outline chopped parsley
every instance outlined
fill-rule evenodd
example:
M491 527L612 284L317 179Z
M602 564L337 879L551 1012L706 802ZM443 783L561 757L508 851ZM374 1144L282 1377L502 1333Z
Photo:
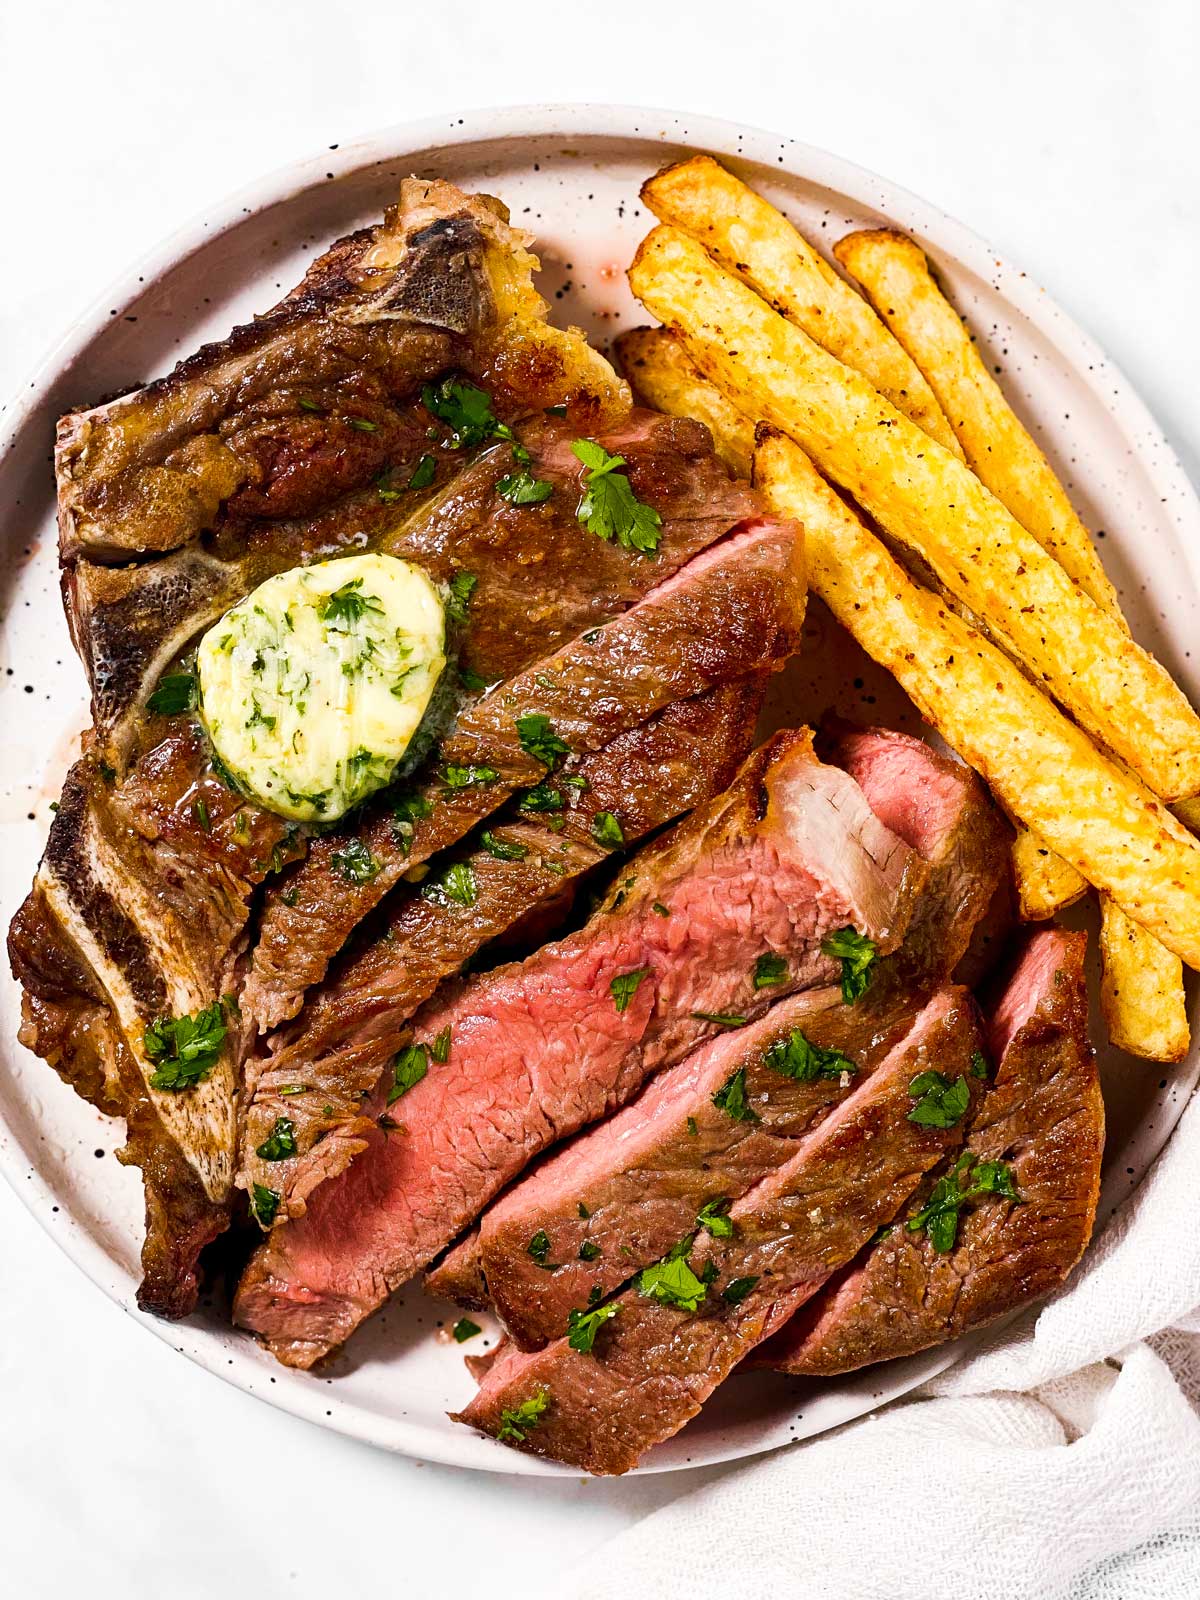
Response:
M485 830L480 836L480 843L486 853L496 859L504 861L516 861L525 859L528 854L527 846L502 839L490 830Z
M578 1259L589 1262L598 1258L602 1253L600 1248L593 1240L585 1240L581 1245L578 1252Z
M516 1407L504 1408L501 1412L499 1425L495 1437L500 1442L524 1442L529 1432L538 1426L549 1404L549 1391L542 1389Z
M452 1038L452 1027L448 1024L435 1036L429 1047L429 1053L432 1060L438 1064L443 1064L448 1060L451 1048Z
M626 465L625 457L609 454L599 443L586 439L578 439L572 443L572 451L585 467L582 496L577 511L577 518L589 531L605 541L616 540L622 547L650 555L657 550L661 536L662 519L654 509L637 499L627 477L617 469Z
M539 1266L546 1266L551 1247L549 1237L544 1229L539 1229L531 1238L527 1246L527 1252Z
M905 1227L908 1232L926 1232L933 1249L944 1254L953 1250L957 1237L960 1211L971 1201L986 1195L995 1195L1019 1202L1020 1198L1010 1166L1000 1161L978 1161L972 1153L966 1152L958 1158L950 1172L935 1183L925 1206L907 1220Z
M393 803L392 810L393 823L392 832L395 840L406 856L410 848L416 822L431 816L433 809L431 802L415 792L399 796Z
M596 842L609 849L615 849L624 845L625 839L620 823L613 813L606 811L601 811L596 813L593 819L591 833Z
M263 1229L270 1229L278 1212L282 1198L278 1192L255 1181L251 1188L251 1208L256 1219Z
M448 765L440 775L447 788L456 789L493 783L499 778L499 771L491 766L471 764L466 766Z
M522 794L519 804L521 810L532 812L560 812L563 808L563 797L559 790L545 783L540 783L528 789Z
M451 448L473 447L496 435L501 427L493 412L491 397L484 391L462 379L447 376L438 384L425 384L422 390L422 403L429 412L452 430Z
M788 975L787 961L782 957L773 953L764 953L757 958L753 971L753 981L755 990L773 986L785 981Z
M610 982L609 990L618 1013L625 1012L630 1002L642 982L649 974L649 968L643 968L614 976Z
M197 679L193 673L185 672L165 675L161 678L156 688L147 700L147 709L152 713L166 716L177 715L194 709L198 702L198 692Z
M652 911L657 915L661 917L669 917L670 912L667 906L660 901L655 900L652 904Z
M411 489L421 489L432 485L435 479L437 467L436 458L431 454L423 454L417 463L408 481L407 487Z
M452 1330L454 1341L460 1344L474 1338L482 1332L482 1328L470 1318L464 1316L455 1323Z
M736 1070L726 1082L712 1097L713 1105L722 1110L735 1121L756 1122L760 1120L746 1096L746 1069L742 1067Z
M741 1014L698 1011L691 1013L693 1019L703 1021L727 1029L732 1029L744 1026L747 1021L746 1016Z
M409 1091L426 1076L428 1069L428 1051L424 1044L414 1044L406 1047L395 1056L393 1064L393 1084L389 1091L387 1102L389 1106Z
M516 726L522 750L534 757L548 767L552 769L559 759L570 754L570 747L555 731L548 716L541 713L528 713L516 718Z
M341 849L333 852L330 859L331 866L346 882L356 885L364 885L371 882L381 870L381 864L373 855L366 843L361 838L351 837Z
M155 1070L149 1080L151 1088L174 1092L188 1089L207 1079L220 1056L227 1032L222 1001L217 1000L194 1016L187 1014L159 1018L146 1029L143 1036L144 1049Z
M460 664L457 670L459 681L463 688L470 693L480 693L488 688L488 680L476 671Z
M321 620L335 624L344 623L347 630L352 628L368 611L382 615L384 609L377 597L361 593L363 580L361 576L348 582L328 596L321 610Z
M452 903L468 908L474 905L477 899L476 883L473 871L467 862L456 862L447 867L441 875L425 884L421 892L426 899L436 904Z
M981 1051L975 1049L970 1056L970 1072L975 1078L986 1080L989 1074L989 1067L985 1057Z
M970 1098L970 1087L966 1077L960 1075L952 1084L948 1077L936 1070L927 1070L915 1076L909 1084L909 1093L915 1102L906 1119L921 1126L946 1129L956 1126L968 1109Z
M582 1219L587 1219L590 1215L589 1209L585 1203L581 1201L578 1203L577 1214Z
M640 1293L661 1303L688 1312L696 1312L707 1295L707 1283L693 1271L685 1258L686 1251L682 1254L673 1253L661 1261L643 1269L637 1277L637 1287ZM690 1248L691 1239L683 1243Z
M877 955L877 947L874 941L859 933L851 926L847 926L829 935L821 944L822 953L841 962L841 988L843 1000L848 1004L853 1003L865 992L871 981L873 965Z
M695 1116L688 1116L686 1123L688 1137L696 1137L698 1133L698 1126Z
M802 1083L812 1082L821 1077L839 1077L844 1073L854 1073L857 1069L854 1062L840 1051L824 1048L814 1044L798 1029L792 1029L787 1036L772 1043L764 1053L764 1064L771 1070Z
M706 1203L697 1215L696 1220L697 1226L704 1229L714 1237L724 1238L733 1237L734 1225L728 1214L731 1202L727 1197L719 1197Z
M497 483L497 494L510 503L516 505L539 504L552 497L554 487L551 482L535 478L525 466L521 469L500 478Z
M571 1349L584 1353L592 1352L596 1336L603 1324L619 1313L620 1306L617 1301L589 1310L571 1309L568 1319L568 1343Z
M346 418L349 425L359 431L368 432L373 432L378 431L378 423L365 418L356 416L351 416Z
M201 798L197 798L193 804L192 811L194 819L204 833L211 833L211 820L207 803Z
M759 1280L758 1275L736 1278L730 1281L722 1291L722 1296L726 1302L732 1305L740 1303L753 1289Z
M279 1090L280 1095L286 1097L295 1095L306 1092L309 1086L301 1083L292 1084L281 1086Z
M260 1159L270 1162L283 1160L296 1154L295 1127L290 1118L280 1116L276 1118L268 1137L256 1149L256 1153Z
M476 575L466 571L458 571L449 582L445 610L452 620L461 625L467 624L472 595L478 583Z

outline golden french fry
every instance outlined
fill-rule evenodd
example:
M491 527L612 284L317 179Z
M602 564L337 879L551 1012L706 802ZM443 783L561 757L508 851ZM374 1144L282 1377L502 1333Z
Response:
M1102 912L1100 938L1101 968L1101 1004L1113 1044L1133 1054L1153 1061L1177 1062L1187 1054L1190 1036L1180 960L1105 895L1101 901Z
M982 359L962 319L944 297L919 246L904 235L886 229L853 233L835 244L834 255L863 289L885 322L927 378L962 443L968 464L1003 504L1100 606L1125 626L1115 590L1105 574L1092 540L1045 456L1014 413ZM1117 922L1120 930L1100 940L1106 1016L1113 1040L1137 1054L1165 1060L1179 1059L1169 1052L1188 1037L1180 962L1107 900L1103 902L1103 928ZM1024 917L1046 918L1076 898L1085 887L1077 872L1024 830L1015 841L1013 857L1018 903ZM1145 1003L1153 997L1160 1022Z
M679 340L664 328L637 328L620 335L615 342L622 372L637 396L653 408L675 416L692 417L706 424L712 433L718 456L739 476L750 477L754 444L754 422L738 411L715 387L702 378L686 355Z
M986 780L1003 806L1191 967L1200 967L1200 843L1130 774L1107 759L996 646L962 622L937 596L913 583L877 539L821 477L802 450L784 436L761 429L754 476L776 513L796 518L805 528L811 586L869 654L892 673L930 724Z
M1079 873L1045 844L1038 835L1026 827L1019 826L1013 843L1011 855L1018 911L1022 920L1046 920L1079 899L1086 893L1088 885Z
M862 287L883 320L926 377L958 437L969 465L997 498L1102 608L1122 621L1119 602L1088 533L1040 448L1017 418L985 364L963 321L944 297L919 246L903 234L880 229L851 234L834 245L834 255Z
M661 171L642 186L641 197L655 216L695 237L725 268L736 273L782 314L847 365L862 373L892 404L943 446L961 456L963 451L925 376L865 300L848 285L779 211L709 156L698 155Z
M699 244L678 230L659 225L641 245L629 273L634 292L661 321L680 332L691 360L749 415L761 415L809 449L818 465L872 514L886 531L927 559L939 580L981 619L1080 722L1123 759L1157 793L1172 799L1200 792L1200 720L1164 669L1076 585L962 462L934 442L885 400L862 376L843 365L710 259Z

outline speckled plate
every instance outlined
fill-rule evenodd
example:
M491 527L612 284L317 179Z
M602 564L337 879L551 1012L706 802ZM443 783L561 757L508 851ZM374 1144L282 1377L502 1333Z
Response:
M1158 652L1196 699L1200 685L1184 648L1200 621L1200 505L1156 425L1123 378L1037 287L956 222L884 180L791 139L680 114L605 107L539 107L445 117L330 150L259 183L186 230L110 290L7 408L0 446L0 564L6 617L0 659L0 915L6 925L27 888L46 835L52 802L86 719L84 684L59 607L49 453L55 417L66 408L164 373L176 359L274 302L327 242L378 216L405 174L435 175L496 192L539 238L544 287L556 314L580 322L600 345L639 318L622 272L649 223L638 204L639 183L660 165L698 148L727 159L822 245L854 227L894 224L918 236L979 335L1014 401L1062 472L1087 522L1103 533L1103 552L1139 639ZM6 971L0 993L0 1167L37 1219L90 1278L160 1339L248 1392L315 1422L412 1456L502 1472L556 1472L449 1422L444 1413L466 1401L473 1387L445 1330L452 1312L413 1289L396 1297L322 1376L288 1372L228 1326L218 1305L175 1327L140 1316L134 1305L141 1226L140 1181L113 1159L122 1131L93 1112L16 1043L19 997ZM961 1345L835 1383L804 1384L766 1374L735 1378L676 1440L651 1453L642 1471L670 1470L758 1453L844 1422L911 1388L961 1355ZM1168 1137L1200 1069L1200 1055L1167 1072L1105 1052L1102 1058L1110 1131L1102 1215L1117 1209ZM912 725L914 716L894 687L855 656L827 616L814 606L805 653L775 687L770 720L801 719L834 702L844 711Z

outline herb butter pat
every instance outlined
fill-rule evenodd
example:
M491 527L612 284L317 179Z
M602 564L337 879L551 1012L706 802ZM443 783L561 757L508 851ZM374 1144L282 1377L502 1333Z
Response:
M422 569L389 555L363 554L293 569L268 579L208 630L196 654L201 714L217 755L243 790L273 812L301 821L331 821L389 782L420 724L446 662L444 609L436 586Z

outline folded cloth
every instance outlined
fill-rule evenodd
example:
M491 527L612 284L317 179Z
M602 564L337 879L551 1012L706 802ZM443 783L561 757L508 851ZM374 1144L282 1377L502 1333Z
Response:
M814 1594L828 1600L1150 1600L1193 1600L1200 1592L1200 1236L1196 1195L1200 1158L1200 1106L1193 1100L1148 1176L1100 1233L1069 1284L1052 1299L994 1333L965 1361L880 1413L744 1466L664 1507L605 1546L557 1595L602 1600L652 1595L658 1600L790 1600Z

